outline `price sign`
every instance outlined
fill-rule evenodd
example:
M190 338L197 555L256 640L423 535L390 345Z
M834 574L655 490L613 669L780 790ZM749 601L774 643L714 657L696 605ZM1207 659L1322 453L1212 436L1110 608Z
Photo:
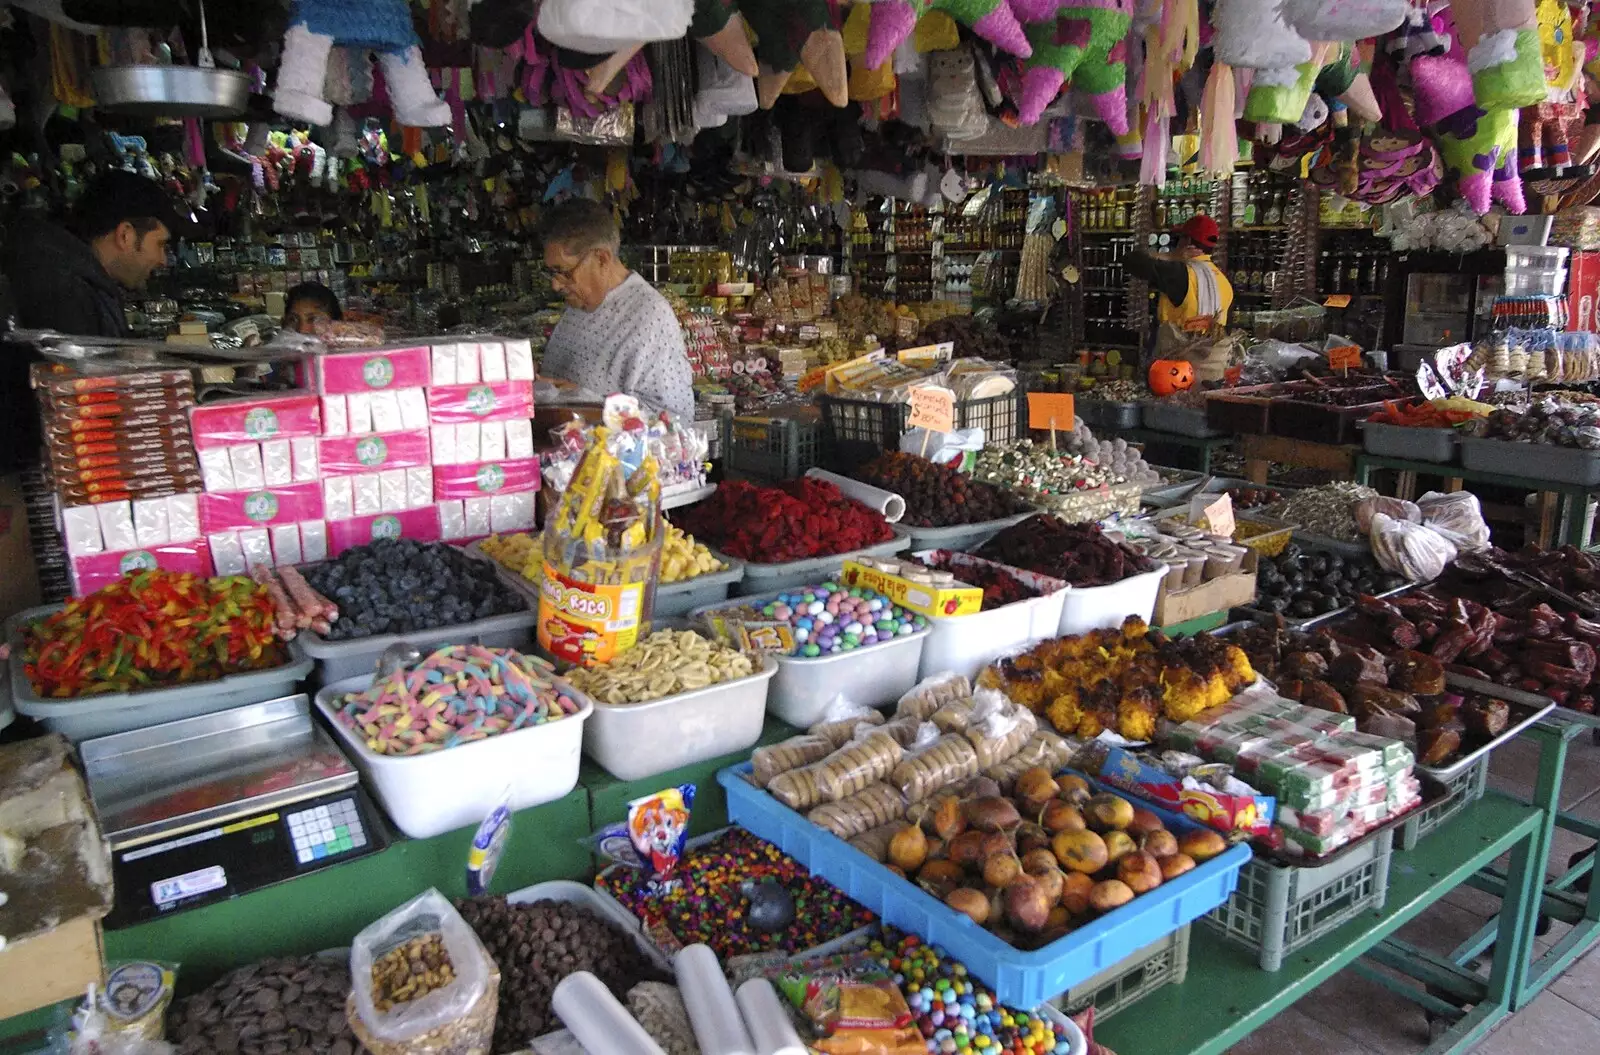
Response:
M1235 527L1231 496L1225 493L1218 495L1203 495L1191 500L1189 520L1192 524L1215 535L1232 538Z
M954 342L943 342L939 344L903 349L897 353L897 360L902 364L926 366L953 359Z
M1359 369L1361 365L1361 352L1359 347L1354 345L1346 345L1329 349L1327 353L1330 368L1334 370L1340 370Z
M1325 307L1340 309L1349 307L1353 298L1348 294L1332 294L1327 297L1324 302Z
M910 390L910 414L908 424L909 428L922 428L935 432L949 432L954 429L955 395L950 389L937 386L923 386Z
M1029 392L1028 397L1028 424L1031 429L1056 429L1066 431L1072 431L1075 415L1075 405L1073 393Z

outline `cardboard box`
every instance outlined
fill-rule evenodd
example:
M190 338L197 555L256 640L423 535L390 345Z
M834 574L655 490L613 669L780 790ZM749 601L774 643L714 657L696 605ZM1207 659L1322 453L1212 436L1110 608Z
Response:
M870 588L889 597L896 605L927 616L938 618L976 613L982 606L983 590L958 582L940 585L917 583L900 576L890 574L857 562L846 560L843 565L841 579L848 586Z
M84 915L62 923L50 930L8 945L0 954L0 977L8 978L8 984L0 989L0 1019L21 1015L64 1000L82 997L89 983L104 984L104 956L100 920L93 915Z
M1173 626L1199 617L1250 603L1256 596L1258 556L1254 550L1249 550L1238 573L1217 578L1188 589L1175 592L1169 589L1169 579L1163 579L1157 599L1152 622L1157 627Z

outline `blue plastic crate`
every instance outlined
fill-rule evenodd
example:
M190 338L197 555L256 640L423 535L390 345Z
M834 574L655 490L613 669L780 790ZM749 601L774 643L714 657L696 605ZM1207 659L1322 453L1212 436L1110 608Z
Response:
M1018 950L954 910L749 783L745 778L751 767L746 763L721 770L717 778L727 791L728 819L780 848L894 926L941 946L995 991L1001 1004L1022 1008L1035 1007L1107 969L1228 900L1251 853L1247 844L1236 847L1039 950ZM1199 828L1198 822L1140 803L1156 812L1176 834Z

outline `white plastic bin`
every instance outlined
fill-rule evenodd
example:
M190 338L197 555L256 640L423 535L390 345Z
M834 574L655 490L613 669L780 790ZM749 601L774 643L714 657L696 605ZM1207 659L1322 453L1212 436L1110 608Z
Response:
M684 615L697 608L726 599L744 577L745 562L717 553L716 558L728 566L725 571L709 573L679 582L657 584L653 607L653 618L660 619Z
M1138 616L1148 622L1152 617L1160 586L1167 572L1164 566L1108 585L1096 587L1070 587L1066 593L1059 630L1061 636L1081 634L1096 629L1117 627L1130 615Z
M1556 247L1534 244L1516 244L1505 246L1506 270L1535 270L1565 268L1571 251L1566 247ZM1502 224L1513 221L1520 222L1523 218L1503 217Z
M323 685L359 676L369 678L375 671L378 659L389 646L404 641L426 652L448 645L477 644L485 647L524 649L532 644L538 613L532 609L484 618L468 623L402 634L391 634L330 641L311 631L302 631L296 640L303 643L305 653L316 660L320 680Z
M618 705L596 702L584 740L584 752L621 781L640 779L750 748L761 738L770 685L779 668L774 657L758 654L754 673L744 678L641 703Z
M950 671L973 677L990 662L1030 641L1057 636L1070 587L1062 581L975 556L943 550L923 550L912 554L913 559L940 561L946 558L955 565L954 572L961 579L960 564L985 565L1005 572L1042 591L1041 595L995 609L961 616L930 618L930 634L924 646L919 669L919 679Z
M846 560L858 559L864 556L889 556L910 547L910 538L897 525L890 525L895 533L893 538L879 544L832 556L777 564L745 563L743 580L735 590L735 596L747 596L769 594L795 587L820 583L838 574Z
M961 551L975 548L1005 529L1037 514L1039 510L1031 509L1005 518L968 524L945 527L921 527L900 522L896 526L897 530L908 535L912 550L939 549Z
M1504 276L1504 295L1509 296L1555 296L1564 293L1567 287L1568 270L1564 267L1549 269L1507 269Z
M561 690L580 704L580 712L551 722L420 755L390 756L374 753L359 735L336 719L335 696L366 690L373 680L369 674L328 685L317 693L315 702L371 790L395 824L407 837L422 839L481 823L501 802L502 795L509 791L509 809L519 811L564 797L577 785L584 725L594 709L588 697L560 681Z
M125 732L244 706L296 693L314 666L298 640L287 643L288 663L278 667L230 675L217 680L136 691L57 699L37 697L23 667L23 626L63 608L60 604L25 610L7 620L6 637L11 645L9 702L17 711L75 742ZM10 707L6 707L0 728L10 723Z
M922 651L930 630L925 627L912 634L847 652L815 657L773 656L779 667L768 693L767 709L788 724L803 728L819 722L830 701L841 694L854 703L878 708L894 702L917 683ZM750 605L758 608L776 597L776 593L765 596L740 598L721 605L706 606L690 614L692 623L703 624L705 615L725 607Z

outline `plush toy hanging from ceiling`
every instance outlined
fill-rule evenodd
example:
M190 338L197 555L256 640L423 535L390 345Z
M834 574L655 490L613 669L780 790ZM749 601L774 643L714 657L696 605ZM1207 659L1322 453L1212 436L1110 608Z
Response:
M1069 0L1053 21L1032 23L1026 29L1033 54L1025 61L1018 118L1021 125L1034 125L1068 81L1089 96L1096 114L1117 136L1128 132L1126 84L1126 38L1132 24L1131 0Z
M757 36L755 54L759 64L758 99L762 109L772 109L784 86L802 63L830 103L841 108L848 103L848 73L840 22L836 11L827 0L743 0L742 9L746 20Z
M451 107L435 94L423 59L406 0L297 0L292 9L273 98L275 109L283 116L323 126L332 122L332 107L322 94L330 52L335 45L378 53L396 121L404 125L427 128L451 123Z
M1573 20L1565 0L1539 0L1537 12L1547 92L1544 100L1524 108L1519 120L1519 167L1524 171L1548 166L1565 167L1573 162L1573 145L1580 137L1587 103L1582 66L1588 55L1588 44L1575 40Z
M978 35L1006 52L1025 58L1032 54L1029 42L1007 0L876 0L865 58L870 67L876 67L886 60L912 32L918 20L929 11L943 11L970 28Z
M1282 0L1281 11L1284 22L1306 41L1351 42L1381 35L1397 28L1406 20L1412 6L1409 0Z
M536 25L540 34L560 48L594 58L582 65L587 71L587 90L595 95L603 92L646 43L679 39L689 30L694 11L693 0L542 0Z
M1235 68L1266 69L1291 68L1310 61L1312 56L1311 44L1285 22L1279 0L1217 0L1211 17L1214 30L1213 46L1216 60Z

